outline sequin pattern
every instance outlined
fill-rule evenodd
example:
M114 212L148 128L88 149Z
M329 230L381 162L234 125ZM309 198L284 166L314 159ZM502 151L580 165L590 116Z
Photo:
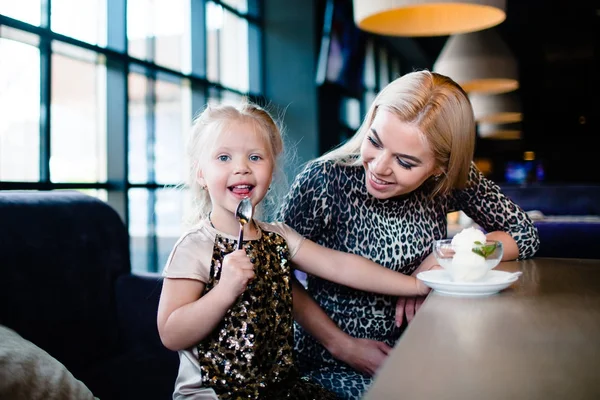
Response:
M293 334L291 276L288 246L283 237L273 232L262 232L261 239L246 242L244 247L255 268L255 278L236 302L227 312L224 319L208 338L198 345L199 361L202 373L203 386L212 387L221 399L280 399L284 398L305 399L335 399L335 397L320 386L298 376L293 357ZM205 294L219 282L223 257L235 250L236 241L217 235L214 247L209 281L205 289Z

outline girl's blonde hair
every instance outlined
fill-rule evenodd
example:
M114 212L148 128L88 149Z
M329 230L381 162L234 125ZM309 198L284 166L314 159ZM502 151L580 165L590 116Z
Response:
M475 144L475 123L472 107L467 95L461 87L448 77L425 70L408 73L388 84L376 97L369 109L364 120L356 134L345 143L320 157L319 160L331 160L344 165L361 165L360 149L365 136L369 130L378 111L382 109L392 113L406 123L414 124L422 132L434 155L436 166L441 168L444 172L441 177L432 180L431 196L448 193L452 188L464 188L467 183L470 166L473 159Z
M193 224L208 216L212 207L209 192L198 183L198 177L204 161L209 157L217 137L235 123L248 123L253 125L255 130L263 134L266 142L269 146L269 154L275 166L275 170L278 175L278 159L283 150L283 143L281 129L268 112L259 106L246 100L238 106L226 105L208 105L194 120L187 144L186 151L189 166L187 182L190 191L192 202L190 213L187 219L188 223Z

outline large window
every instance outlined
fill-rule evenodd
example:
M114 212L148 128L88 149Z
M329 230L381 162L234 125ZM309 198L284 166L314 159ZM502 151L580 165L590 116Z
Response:
M185 186L186 170L184 148L192 118L207 103L235 102L246 96L253 98L262 96L261 68L262 52L260 47L262 30L258 0L21 0L0 2L0 109L4 110L0 119L0 189L50 190L55 189L75 189L106 201L120 213L129 230L131 241L132 268L136 272L160 272L173 245L181 233L189 199Z

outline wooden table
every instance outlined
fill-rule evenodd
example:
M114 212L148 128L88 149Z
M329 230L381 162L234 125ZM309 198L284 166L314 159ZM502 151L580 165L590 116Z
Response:
M380 400L395 399L457 399L466 400L523 399L532 400L567 399L600 399L600 260L536 258L526 261L502 263L496 268L507 271L522 271L523 275L508 289L496 295L483 298L463 298L444 296L434 292L429 295L375 378L374 382L364 399Z

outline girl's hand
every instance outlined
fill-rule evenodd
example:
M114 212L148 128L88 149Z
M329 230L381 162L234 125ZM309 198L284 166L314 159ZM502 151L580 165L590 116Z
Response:
M217 287L221 288L224 294L231 296L233 301L246 290L247 285L255 276L254 271L254 267L244 249L240 249L229 254L224 257L222 267L220 280Z
M416 281L418 295L426 295L431 291L430 287L426 286L420 279L416 278L419 272L442 269L440 265L436 264L422 263L411 275L415 277Z
M396 314L395 316L396 326L400 327L403 322L405 316L408 324L413 319L415 314L423 303L425 298L424 296L418 296L416 297L399 297L396 306ZM412 274L417 281L417 290L421 290L424 285L416 276L419 272L430 270L442 269L440 265L427 262L427 259L433 259L431 254ZM427 294L431 289L427 286L423 294Z
M415 278L417 290L417 294L420 296L424 296L428 294L430 292L431 288L423 283L420 279Z

